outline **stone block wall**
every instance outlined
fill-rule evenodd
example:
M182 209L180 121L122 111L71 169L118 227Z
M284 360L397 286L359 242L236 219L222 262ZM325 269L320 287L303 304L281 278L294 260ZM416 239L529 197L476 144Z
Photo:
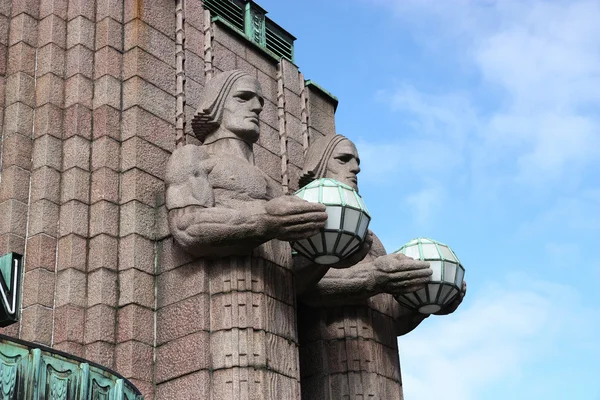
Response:
M169 235L164 204L164 177L166 160L178 144L197 143L190 125L206 80L219 71L243 69L260 81L266 101L261 117L261 138L254 148L256 164L282 185L282 194L296 189L309 139L334 132L334 104L319 92L306 87L297 66L286 60L279 62L222 24L212 22L198 0L0 0L0 162L0 254L15 252L25 255L21 321L0 331L5 334L59 349L112 368L135 384L150 399L202 398L203 382L208 377L207 358L209 279L198 266L201 262L180 251Z

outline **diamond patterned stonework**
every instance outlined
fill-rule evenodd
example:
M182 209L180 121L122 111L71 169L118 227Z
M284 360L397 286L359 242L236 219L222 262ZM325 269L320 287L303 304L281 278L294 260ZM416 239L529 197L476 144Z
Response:
M417 260L428 261L433 272L430 283L426 287L415 292L396 296L396 298L401 304L410 309L419 311L424 314L429 314L437 312L452 301L460 291L462 286L465 270L456 255L450 247L444 244L428 238L416 238L407 243L394 253L400 253Z
M361 196L351 187L333 179L322 178L314 181L297 191L295 195L310 202L316 202L326 205L326 211L328 215L327 223L320 233L312 237L292 243L294 250L318 264L333 264L355 252L360 246L366 235L369 223L371 218Z

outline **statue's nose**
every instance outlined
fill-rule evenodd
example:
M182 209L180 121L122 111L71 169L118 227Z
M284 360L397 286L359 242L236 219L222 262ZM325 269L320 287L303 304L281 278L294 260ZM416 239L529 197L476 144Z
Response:
M261 102L257 99L253 99L251 106L251 110L257 113L260 113L263 109Z

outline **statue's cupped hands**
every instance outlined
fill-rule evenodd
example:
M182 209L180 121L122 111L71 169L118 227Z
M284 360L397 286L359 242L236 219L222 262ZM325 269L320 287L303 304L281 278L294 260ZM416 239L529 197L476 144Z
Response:
M316 235L320 229L324 227L327 219L326 207L321 204L306 201L295 196L282 196L266 202L264 207L265 213L264 218L265 228L270 235L274 238L286 241L294 241L304 239Z
M395 295L413 292L422 288L431 280L432 271L428 262L415 260L400 253L396 253L378 257L374 260L372 270L372 277L374 288L377 292L389 293Z

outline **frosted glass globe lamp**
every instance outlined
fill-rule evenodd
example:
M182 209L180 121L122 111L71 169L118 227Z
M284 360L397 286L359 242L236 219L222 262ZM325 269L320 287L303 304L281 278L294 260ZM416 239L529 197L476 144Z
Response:
M295 195L307 201L320 203L325 205L328 216L325 227L315 236L291 243L292 248L300 254L318 264L326 265L335 263L357 251L365 238L371 217L360 195L351 187L333 179L327 178L322 178L314 181L297 191Z
M439 311L446 305L453 301L460 291L462 287L465 270L453 250L447 245L428 238L418 238L410 241L394 253L401 253L416 260L428 261L433 272L431 280L426 287L414 292L396 296L396 300L406 307L424 314L431 314Z

